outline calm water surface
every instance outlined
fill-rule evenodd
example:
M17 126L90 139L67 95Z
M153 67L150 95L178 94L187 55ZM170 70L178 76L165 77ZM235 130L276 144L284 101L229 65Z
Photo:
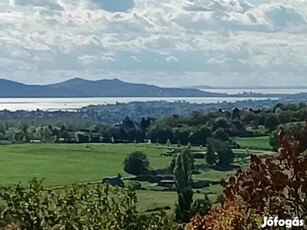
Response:
M126 103L136 101L140 102L151 101L161 101L161 100L169 102L181 101L185 101L193 103L203 104L224 102L222 101L233 102L247 100L264 100L268 98L207 98L201 97L203 98L0 98L0 111L5 109L13 111L20 110L29 110L29 111L38 109L43 110L63 110L78 109L90 105L116 104L117 103Z
M241 94L245 92L250 93L250 92L254 93L271 94L292 94L305 93L307 92L307 88L282 88L280 89L276 88L272 89L264 88L258 88L260 89L255 88L251 89L247 88L241 89L233 89L217 88L207 89L199 88L200 90L210 92L220 93L235 94Z

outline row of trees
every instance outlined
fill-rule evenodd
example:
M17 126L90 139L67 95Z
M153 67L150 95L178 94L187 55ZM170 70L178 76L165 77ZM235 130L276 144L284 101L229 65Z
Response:
M11 120L6 120L0 121L0 140L7 140L13 142L27 142L32 139L38 139L47 142L57 141L61 138L67 141L72 137L78 141L83 142L142 142L146 139L151 139L151 142L164 144L167 143L187 145L189 142L193 145L207 145L207 139L211 137L225 141L228 141L229 137L261 135L267 134L277 129L279 125L294 122L303 121L306 117L307 113L307 109L306 105L300 105L296 106L292 105L277 104L274 108L266 110L241 110L236 108L231 111L225 111L221 110L205 114L201 112L194 112L187 116L172 115L173 116L160 119L150 118L143 118L139 121L135 121L127 117L120 123L113 125L103 123L85 118L79 118L74 117L70 120L66 118L62 121L54 119L38 119L33 121L29 119L22 119L18 121ZM87 133L79 132L86 129ZM93 138L98 136L102 138ZM75 138L77 134L79 138Z

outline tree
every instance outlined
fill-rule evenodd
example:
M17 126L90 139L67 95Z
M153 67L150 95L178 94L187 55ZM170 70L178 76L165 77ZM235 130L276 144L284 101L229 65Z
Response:
M178 142L179 140L180 144L187 145L189 141L189 138L191 131L190 127L186 126L182 126L184 127L177 127L172 129L173 135L173 139Z
M300 151L307 149L307 128L306 124L302 123L288 123L290 124L283 125L281 128L274 131L272 133L270 137L270 144L275 151L277 151L280 143L279 144L279 140L280 142L278 134L281 129L285 131L287 133L295 133L296 137L300 143L299 148L300 146Z
M222 141L229 141L229 136L226 131L222 128L217 129L213 134L213 137L216 139L218 139Z
M178 221L186 223L190 220L191 216L191 208L193 201L193 196L192 183L193 185L192 176L192 171L193 165L191 157L191 154L189 150L183 150L177 157L174 171L175 179L175 184L178 196L178 203L176 206L176 218Z
M270 131L272 131L277 128L277 127L279 124L279 120L277 116L273 114L269 114L271 115L267 115L265 118L264 124L265 128L266 128Z
M224 167L228 166L232 163L233 163L234 158L234 154L228 142L224 142L220 144L218 150L217 148L218 160L218 165Z
M215 163L220 166L224 167L228 166L233 162L234 158L234 154L232 150L231 149L229 142L224 142L218 139L210 138L208 141L209 152L209 156L207 156L209 159L209 165L210 163L214 164ZM207 157L206 160L208 160Z
M307 213L307 205L306 201L307 189L307 173L307 156L303 153L306 149L305 143L299 141L298 137L298 133L292 132L286 132L282 129L278 132L279 142L279 155L275 156L260 156L252 155L250 165L250 169L246 171L239 170L236 174L228 179L228 181L222 181L225 196L229 200L242 199L247 211L260 215L277 216L281 219L293 219L296 217L305 217ZM307 134L307 128L304 133Z
M143 153L139 151L136 151L128 155L124 161L124 168L125 172L126 172L133 175L139 175L144 174L147 170L148 172L149 162L146 155Z
M240 111L237 107L233 110L232 115L232 119L239 119L240 121L241 117L240 115Z
M276 129L275 132L274 130L270 136L270 140L269 141L270 145L273 149L275 151L279 150L278 149L278 143L279 139L278 136L278 132Z
M229 127L229 125L226 119L222 117L218 117L214 122L213 127L215 129L221 128L225 129Z
M212 136L212 130L208 127L204 125L203 125L195 131L190 133L189 138L191 144L198 145L206 145L207 143L207 139Z
M174 172L174 171L176 164L176 157L174 157L171 162L168 168L170 170L168 171Z
M167 126L157 125L151 125L148 129L147 133L147 137L151 139L152 142L156 141L158 138L159 142L159 143L163 144L167 142L168 139L173 140L173 133L171 127ZM175 142L174 140L173 142Z
M147 117L149 118L146 119L143 117L140 123L140 125L141 129L145 131L150 125L151 121L151 118Z
M300 220L304 220L307 214L307 204L306 200L307 194L307 156L305 152L307 148L306 143L307 131L307 127L300 132L294 131L286 131L282 128L278 133L278 155L270 155L260 156L252 155L249 169L245 171L240 170L226 181L222 179L221 183L224 189L224 193L226 200L224 205L214 207L207 216L202 217L200 216L196 217L192 220L191 227L196 230L207 229L234 230L240 229L245 230L256 230L262 229L261 224L263 216L274 217L285 220L289 219L296 220L296 225L292 229L305 229Z
M244 135L246 132L246 130L241 120L235 119L233 121L232 119L232 124L230 129L229 131L230 135L235 136Z
M217 161L217 156L213 150L213 147L211 142L209 143L208 143L207 147L206 160L209 165L214 165Z

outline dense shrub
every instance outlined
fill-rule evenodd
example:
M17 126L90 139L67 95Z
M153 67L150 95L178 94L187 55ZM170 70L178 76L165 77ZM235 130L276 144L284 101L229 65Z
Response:
M144 153L137 151L136 151L128 155L124 161L124 168L125 172L130 173L128 174L139 175L143 174L148 170L149 164L149 162L146 155Z
M252 230L261 229L261 217L247 212L242 201L236 200L234 201L227 201L223 206L219 205L215 206L210 210L208 215L204 217L199 215L192 219L191 224L186 228L189 230L205 230L209 229L216 230Z
M225 142L218 139L210 138L208 140L208 151L206 156L206 160L208 164L212 164L210 165L216 164L222 167L226 167L230 165L233 162L234 158L234 154L230 146L229 142Z
M6 202L6 208L2 213L2 218L9 216L13 218L20 229L42 230L51 229L76 230L85 229L89 230L104 229L121 230L164 229L172 229L171 223L164 212L147 215L138 212L136 207L137 199L135 192L130 189L111 187L102 185L92 186L76 186L58 191L58 192L44 189L42 182L35 179L26 187L20 185L10 188L1 189L0 198Z

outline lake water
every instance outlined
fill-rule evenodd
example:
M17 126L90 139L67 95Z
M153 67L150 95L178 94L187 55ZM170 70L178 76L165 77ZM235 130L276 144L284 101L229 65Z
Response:
M217 98L219 97L211 98L155 98L149 98L144 98L0 98L0 110L4 110L6 109L11 111L22 110L28 110L30 111L39 109L42 110L72 110L81 108L90 105L116 104L117 103L126 103L135 101L139 102L152 101L165 101L169 102L182 101L186 101L192 103L204 104L213 103L217 103L225 101L229 102L233 102L247 100L264 100L268 98Z
M210 92L220 93L235 94L241 94L245 92L249 93L251 92L255 93L270 94L290 94L307 93L307 89L306 87L304 88L275 88L271 89L265 88L245 88L241 89L241 88L234 89L228 88L230 89L224 88L217 88L207 89L199 88L200 90Z

